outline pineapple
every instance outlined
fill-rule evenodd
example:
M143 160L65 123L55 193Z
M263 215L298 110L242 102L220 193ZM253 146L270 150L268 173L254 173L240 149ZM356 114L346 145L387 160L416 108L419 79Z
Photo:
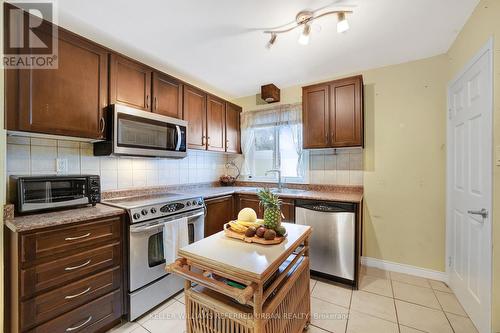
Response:
M281 201L277 195L273 193L268 189L264 189L257 192L260 199L260 203L264 208L264 225L266 228L275 230L277 228L281 225L281 211L280 209Z

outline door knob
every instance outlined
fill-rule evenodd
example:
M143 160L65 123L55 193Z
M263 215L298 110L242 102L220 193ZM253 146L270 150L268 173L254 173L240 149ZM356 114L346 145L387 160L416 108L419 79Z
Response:
M468 214L477 215L481 215L483 218L487 218L488 216L488 210L484 209L478 210L468 210Z

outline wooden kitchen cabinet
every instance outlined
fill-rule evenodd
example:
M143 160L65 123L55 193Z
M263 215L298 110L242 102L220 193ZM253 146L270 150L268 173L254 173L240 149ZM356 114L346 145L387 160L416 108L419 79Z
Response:
M151 111L151 80L152 70L147 66L116 54L111 54L110 59L110 104L120 103L131 107L141 109L147 111Z
M329 86L326 84L322 84L303 88L303 142L304 148L324 148L329 146L329 119L330 115L329 106Z
M226 144L225 151L231 153L240 153L241 151L240 136L241 138L240 123L240 117L242 108L232 103L226 102L226 114L225 118L226 130Z
M205 218L205 237L209 236L223 230L223 225L233 219L234 205L234 199L232 195L220 197L205 200L207 211Z
M207 105L207 94L201 90L190 86L185 85L184 90L183 119L188 121L188 148L195 149L207 149L206 138Z
M183 91L183 86L182 82L168 75L158 72L153 72L152 94L153 98L152 111L159 114L180 119L182 119Z
M213 151L225 151L225 146L226 114L225 101L211 95L208 95L207 102L207 149Z
M252 208L257 214L257 218L263 218L263 210L260 204L260 201L257 195L249 194L236 194L235 198L236 202L235 206L236 206L235 216L236 215L244 208Z
M7 70L5 91L7 111L6 120L7 130L33 132L96 139L103 138L105 125L102 112L107 104L108 94L107 76L108 60L107 50L85 39L63 29L59 29L58 36L58 69L33 69ZM43 42L52 39L52 25L45 21L38 27L33 28Z
M6 264L7 272L6 287L7 321L11 333L24 332L51 332L78 331L73 328L83 324L80 331L91 332L106 331L121 321L122 315L126 313L125 303L126 273L125 233L123 216L116 216L84 221L69 225L64 225L17 233L9 230L6 235Z
M304 125L303 130L304 144L304 148L330 148L353 147L363 146L364 142L363 137L364 126L363 111L363 83L362 76L356 76L328 82L305 87L303 87L303 117Z
M235 199L236 202L235 207L235 215L237 215L240 210L244 208L251 208L255 210L258 218L263 218L264 208L260 205L260 201L257 195L249 194L236 194ZM283 216L282 221L287 222L295 222L295 212L294 199L286 198L282 198L282 202L281 209Z

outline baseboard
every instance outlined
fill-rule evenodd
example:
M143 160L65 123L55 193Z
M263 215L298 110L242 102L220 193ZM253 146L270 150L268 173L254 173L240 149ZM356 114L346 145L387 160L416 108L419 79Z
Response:
M444 272L428 269L410 265L393 262L370 257L361 257L361 261L362 265L400 273L403 273L430 279L441 281L448 283L448 275Z

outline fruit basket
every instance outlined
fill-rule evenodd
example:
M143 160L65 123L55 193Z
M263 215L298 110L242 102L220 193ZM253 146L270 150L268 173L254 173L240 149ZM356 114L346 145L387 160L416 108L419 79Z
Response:
M286 238L286 234L283 236L276 236L274 239L270 240L266 240L265 238L261 238L257 236L247 237L245 234L236 232L232 230L229 223L225 223L227 224L224 224L224 232L226 236L232 238L241 240L248 243L256 243L266 245L272 245L279 244L285 240Z

